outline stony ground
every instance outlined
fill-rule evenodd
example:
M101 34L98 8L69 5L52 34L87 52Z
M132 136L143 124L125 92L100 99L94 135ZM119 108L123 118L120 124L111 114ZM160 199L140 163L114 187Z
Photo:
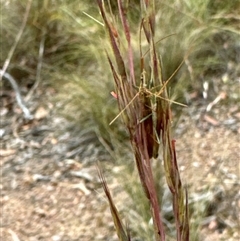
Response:
M57 114L58 105L51 98L57 94L53 88L41 87L27 103L35 118L30 121L24 120L20 109L15 102L14 92L10 90L1 90L2 103L0 112L1 116L1 146L0 150L1 160L1 182L0 186L1 194L1 218L0 235L2 241L35 241L39 240L50 241L64 241L117 240L107 203L97 177L95 163L97 159L97 151L91 143L86 144L79 138L78 133L69 122ZM239 138L240 130L240 107L237 103L230 106L222 104L228 97L230 93L226 92L219 94L219 102L212 106L210 111L205 111L211 101L201 101L185 110L179 121L176 133L178 160L184 183L188 185L192 202L197 206L207 202L209 207L205 216L201 223L201 241L239 240L240 220L240 173L239 164L240 142ZM119 206L124 203L124 197L117 188L118 180L110 180L110 190L116 189L116 194ZM79 151L82 144L87 151Z

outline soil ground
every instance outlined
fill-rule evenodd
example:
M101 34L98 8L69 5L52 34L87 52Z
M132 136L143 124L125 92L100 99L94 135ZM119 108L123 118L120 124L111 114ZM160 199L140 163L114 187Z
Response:
M75 151L79 146L78 134L71 129L71 124L57 113L58 106L53 100L53 96L57 94L54 89L41 87L27 104L34 115L34 119L30 122L23 119L21 111L15 102L15 93L10 90L2 91L1 122L1 182L0 186L1 194L1 219L0 236L2 241L35 241L39 240L52 241L64 241L117 240L108 206L97 177L95 163L98 154L89 143L88 147L90 155L80 156ZM237 104L230 107L221 104L222 99L207 113L206 108L211 101L198 102L185 110L179 121L175 136L177 141L177 153L184 184L189 184L189 194L194 193L194 202L200 202L205 198L209 208L201 225L202 241L230 240L235 241L240 239L240 220L240 181L239 164L240 142L239 138L240 130L240 108ZM116 188L116 180L111 180L110 189ZM120 206L122 200L118 200Z

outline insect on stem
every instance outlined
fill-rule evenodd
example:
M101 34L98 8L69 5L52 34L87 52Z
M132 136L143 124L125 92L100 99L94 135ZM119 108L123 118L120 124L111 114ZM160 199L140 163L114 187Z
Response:
M125 109L122 109L120 113L108 124L111 125L118 119L121 114L122 116L122 114L130 105L136 98L139 94L139 91L133 98L124 108Z

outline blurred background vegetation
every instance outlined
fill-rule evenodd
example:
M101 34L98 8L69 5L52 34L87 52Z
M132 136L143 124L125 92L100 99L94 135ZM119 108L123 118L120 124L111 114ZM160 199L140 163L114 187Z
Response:
M54 100L59 103L57 107L59 112L72 122L78 133L100 148L104 149L113 159L122 160L129 155L128 143L126 141L126 134L119 119L109 127L109 123L117 114L117 103L110 93L114 88L111 72L106 57L106 51L111 52L96 2L88 0L83 1L75 0L43 0L41 1L32 1L31 7L26 26L14 52L7 71L17 80L19 86L23 86L30 90L38 79L41 87L52 86L58 90ZM240 62L240 43L239 39L240 23L240 0L227 1L219 0L171 0L167 1L157 1L156 24L156 40L171 35L158 43L162 61L165 80L171 75L185 57L189 53L183 65L171 82L170 94L171 98L185 104L192 105L191 93L195 93L196 98L202 98L203 83L207 81L209 85L209 94L213 96L220 91L220 86L227 85L230 92L228 104L237 103L240 99L238 91L236 87L240 72L239 65L234 64ZM19 30L29 1L25 0L3 0L1 4L1 34L0 43L1 47L0 66L2 68L14 43ZM130 1L129 15L131 20L130 24L133 31L133 37L134 53L139 57L139 28L140 18L138 1ZM177 115L181 114L181 108L174 106ZM145 204L141 201L137 207L141 210ZM132 184L133 189L127 191L132 194L137 192ZM112 0L113 12L116 11L115 1ZM5 81L0 84L7 88L9 84ZM142 216L145 222L150 218Z
M117 115L116 102L109 93L114 90L112 78L106 59L105 50L110 51L97 6L91 1L63 1L45 0L43 1L33 1L26 25L22 36L15 50L7 71L15 77L17 81L31 88L37 77L41 79L41 85L52 85L60 91L58 96L62 101L61 110L69 119L73 121L83 129L92 132L101 137L102 142L111 149L125 138L125 133L122 129L119 120L109 128L109 123ZM201 93L203 82L208 79L212 92L218 91L218 84L212 77L221 76L231 67L231 62L239 61L239 14L240 4L238 0L225 1L201 0L173 0L169 1L157 1L156 25L157 23L156 39L161 39L169 35L175 34L163 40L158 44L162 59L165 80L169 77L179 65L189 51L190 53L181 69L171 82L172 88L170 92L172 99L189 104L191 91L196 90ZM25 13L27 1L8 0L1 3L1 17L2 21L1 34L1 47L0 65L2 66L8 55L10 49L14 43ZM139 56L138 42L139 38L139 12L138 1L130 1L129 15L130 17L136 56ZM236 98L236 93L236 88L233 88L232 96ZM112 1L114 13L116 2ZM37 69L41 61L41 69Z

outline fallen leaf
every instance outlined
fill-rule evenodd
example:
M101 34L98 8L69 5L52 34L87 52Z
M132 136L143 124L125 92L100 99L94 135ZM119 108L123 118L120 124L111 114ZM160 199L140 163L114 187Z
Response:
M239 112L235 114L235 117L239 119L240 119L240 112Z
M71 188L76 189L78 189L86 195L88 195L92 192L91 191L87 189L87 187L83 184L85 183L80 183L76 184L72 184L71 187Z
M48 111L43 107L39 107L36 111L34 117L34 118L38 120L43 119L48 115Z
M215 220L213 220L209 223L208 228L211 230L215 230L217 227L217 221Z
M208 115L204 115L204 120L213 125L214 126L218 126L219 124L219 122L214 118Z
M79 182L81 183L72 184L64 183L59 184L63 187L71 188L73 189L77 189L81 191L81 192L87 196L87 195L91 194L91 192L86 186L83 182Z
M20 240L17 235L13 230L9 229L8 231L11 235L13 241L20 241Z
M9 156L15 154L16 152L16 150L12 149L0 149L0 156L3 157Z
M0 109L0 116L3 116L7 114L8 113L8 109L4 107Z

